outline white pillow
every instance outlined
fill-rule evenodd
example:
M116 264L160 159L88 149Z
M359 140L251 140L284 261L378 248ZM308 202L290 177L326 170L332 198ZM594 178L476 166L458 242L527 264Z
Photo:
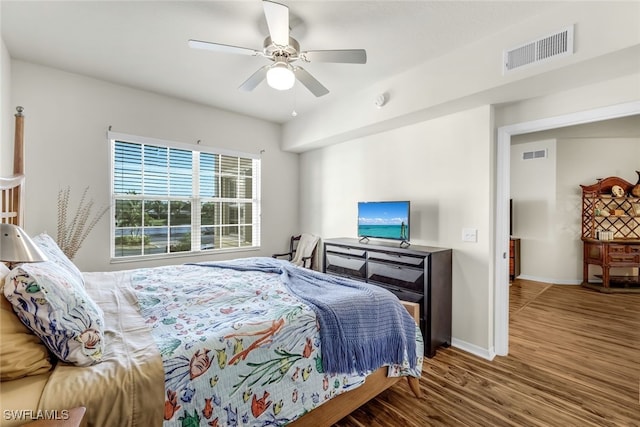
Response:
M68 271L69 274L73 276L84 285L84 279L82 273L74 263L67 257L54 240L54 239L45 233L43 233L34 237L32 240L48 258L49 261L52 261L64 269Z

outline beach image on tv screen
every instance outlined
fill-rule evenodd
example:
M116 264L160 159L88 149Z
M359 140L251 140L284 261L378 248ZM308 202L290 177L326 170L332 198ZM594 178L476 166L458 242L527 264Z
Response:
M358 206L358 236L363 237L373 237L395 239L408 240L409 232L409 215L408 202L361 202Z

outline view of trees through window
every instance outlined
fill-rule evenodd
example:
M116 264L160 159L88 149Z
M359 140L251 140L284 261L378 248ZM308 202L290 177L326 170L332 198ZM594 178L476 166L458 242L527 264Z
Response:
M258 208L259 159L196 151L117 140L113 140L113 219L113 257L123 257L190 252L212 251L221 249L259 246Z

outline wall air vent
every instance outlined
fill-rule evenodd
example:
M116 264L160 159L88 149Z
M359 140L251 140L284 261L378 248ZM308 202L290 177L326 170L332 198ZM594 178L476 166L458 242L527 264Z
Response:
M574 29L572 25L560 31L544 37L504 51L503 56L503 74L529 65L536 64L549 59L572 55L573 51Z
M548 150L544 149L543 150L539 150L533 151L523 152L522 156L522 160L531 160L535 159L546 158L547 156L547 151Z

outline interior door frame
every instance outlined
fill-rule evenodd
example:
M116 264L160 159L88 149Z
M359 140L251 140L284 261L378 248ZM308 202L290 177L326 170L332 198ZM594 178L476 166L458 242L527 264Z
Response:
M509 292L508 269L509 233L510 163L511 137L516 135L600 121L640 114L640 101L626 103L525 122L499 127L497 131L496 193L495 243L494 266L495 270L494 309L494 351L496 355L507 356L509 348Z

